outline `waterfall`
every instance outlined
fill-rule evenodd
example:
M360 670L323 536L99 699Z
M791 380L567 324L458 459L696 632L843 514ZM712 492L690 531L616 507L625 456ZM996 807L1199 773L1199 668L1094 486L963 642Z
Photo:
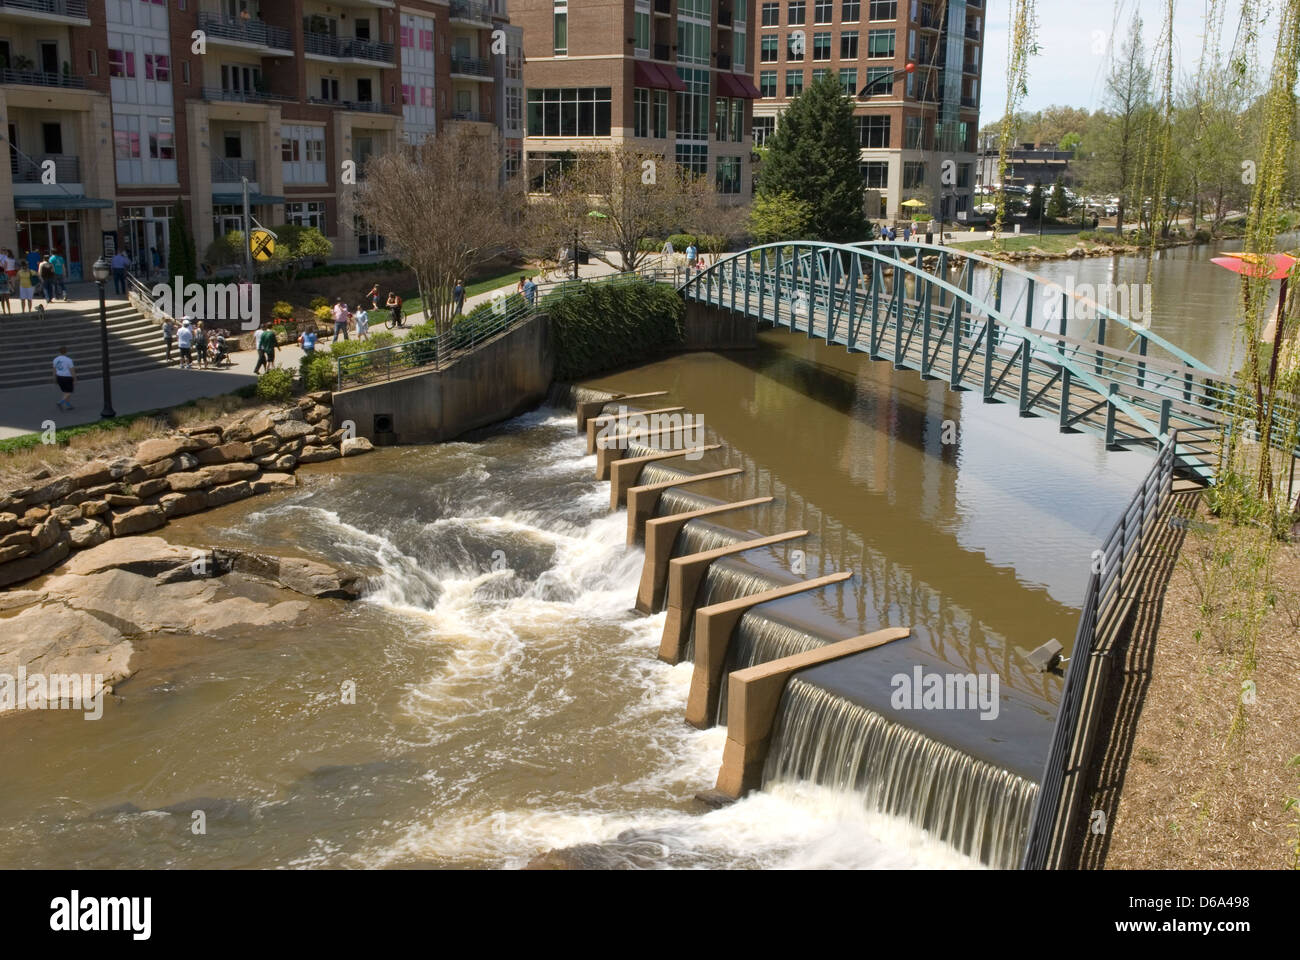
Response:
M866 809L907 819L936 838L996 869L1016 868L1025 844L1037 784L1006 770L974 758L794 676L784 692L763 777L763 785L807 781L860 795Z
M683 489L671 488L661 492L656 509L656 517L662 517L720 505L726 501L697 494Z
M613 394L608 391L596 390L567 383L553 382L548 391L546 405L559 409L573 411L579 402L599 400L609 400L613 398Z
M710 605L765 591L783 584L752 568L739 566L720 559L711 563L700 586L695 607L689 612L690 626L687 641L683 649L683 660L694 661L694 610Z
M641 485L647 485L664 482L681 480L691 477L690 473L661 463L649 462L642 467L637 483Z
M743 615L733 634L724 671L724 678L734 671L818 648L834 641L805 630L768 618L756 610L751 610ZM716 725L726 725L729 682L723 681L715 721Z

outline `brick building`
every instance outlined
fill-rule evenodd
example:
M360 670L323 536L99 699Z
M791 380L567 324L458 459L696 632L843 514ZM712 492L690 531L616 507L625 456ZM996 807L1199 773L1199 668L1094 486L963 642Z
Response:
M170 221L179 197L200 254L215 237L242 226L242 180L249 179L254 217L265 224L294 223L317 226L334 241L338 257L379 256L384 241L339 203L368 157L461 123L503 137L512 166L518 166L522 142L522 55L520 30L509 23L505 0L132 0L0 0L0 110L10 151L9 169L0 173L0 246L64 249L75 279L89 276L89 265L107 245L125 246L140 267L166 257Z

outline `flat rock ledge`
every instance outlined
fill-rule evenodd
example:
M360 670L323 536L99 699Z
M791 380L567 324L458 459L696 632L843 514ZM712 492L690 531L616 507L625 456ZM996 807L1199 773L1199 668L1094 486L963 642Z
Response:
M131 675L132 640L158 633L221 635L229 630L302 624L320 599L353 600L360 595L364 580L358 573L303 558L284 558L233 550L192 548L173 545L156 536L119 537L78 552L32 588L0 592L0 687L7 683L10 697L0 690L0 714L15 708L13 685L17 676L81 676L95 679L81 690L91 698Z
M225 425L213 422L195 424L166 436L140 442L133 456L86 463L65 475L52 476L45 470L32 477L27 485L0 495L0 589L28 581L49 571L75 553L97 547L112 539L138 535L164 527L170 519L221 506L252 496L295 487L297 466L369 453L373 445L334 425L331 393L315 391L286 406L250 410Z

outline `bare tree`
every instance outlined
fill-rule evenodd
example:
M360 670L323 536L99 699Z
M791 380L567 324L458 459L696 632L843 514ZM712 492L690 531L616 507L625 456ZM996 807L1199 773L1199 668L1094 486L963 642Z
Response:
M351 209L385 237L389 250L414 271L426 317L435 320L439 334L450 328L453 288L458 280L466 280L486 262L517 248L525 195L518 177L502 184L503 154L493 136L453 128L419 144L371 158L351 198Z
M622 271L634 270L655 251L642 250L643 241L667 235L672 229L693 218L707 204L712 203L712 191L706 179L685 173L678 165L659 154L639 151L627 145L578 155L553 181L549 195L535 199L529 210L529 238L533 252L546 261L572 245L575 234L590 248L592 256Z

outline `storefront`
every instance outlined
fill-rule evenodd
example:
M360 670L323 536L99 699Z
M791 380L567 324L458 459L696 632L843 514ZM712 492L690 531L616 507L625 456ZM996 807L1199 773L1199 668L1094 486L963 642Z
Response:
M42 254L59 253L67 260L67 278L71 283L88 279L90 265L98 255L93 239L98 237L98 217L85 211L112 208L112 201L81 197L57 197L17 196L15 200L17 254L20 258L32 251ZM86 249L87 238L92 238L92 248Z

